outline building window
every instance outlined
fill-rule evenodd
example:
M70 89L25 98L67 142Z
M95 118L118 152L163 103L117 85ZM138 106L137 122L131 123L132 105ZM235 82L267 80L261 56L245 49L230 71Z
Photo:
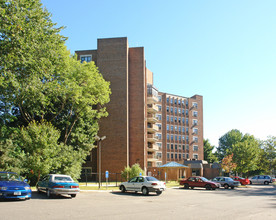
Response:
M179 145L178 148L178 150L181 150L181 145Z
M182 110L182 115L184 115L185 114L185 110L183 108Z
M162 96L158 96L158 101L161 102L162 100Z
M198 146L196 145L193 146L193 151L198 151Z
M180 124L181 122L181 118L179 116L178 121Z
M81 55L80 58L82 64L84 61L87 62L87 63L92 61L92 55Z
M179 158L177 156L179 155L175 154L175 159Z
M177 122L177 117L175 117L175 122Z
M189 151L189 146L190 145L186 144L186 150Z
M181 100L179 98L178 103L179 106L181 104Z
M167 139L168 141L170 137L168 133L167 135Z
M184 142L185 140L185 136L183 134L182 139Z
M186 134L190 133L188 131L188 129L190 128L186 127Z
M182 132L185 133L185 127L182 127Z
M171 135L171 141L173 141L173 135Z
M188 108L188 100L186 100L186 108Z
M157 124L159 132L160 130L161 132L162 126L161 124Z
M171 150L175 149L174 148L173 144L171 144Z
M177 150L177 146L178 147L176 143L175 145L175 150Z
M197 125L198 123L197 119L193 119L193 125Z
M167 122L169 122L169 116L167 116Z
M171 118L171 122L173 122L173 115Z
M182 150L185 151L185 145L182 145Z
M177 103L177 99L175 97L174 102L176 105Z
M175 135L175 141L177 141L177 135Z
M167 144L167 150L171 149L170 148L170 144Z
M170 101L171 104L173 104L173 98L171 98Z
M158 120L161 120L162 119L162 115L158 114L157 117Z
M198 137L194 136L193 139L194 142L197 143L198 143Z
M193 111L193 116L196 117L198 116L198 112L197 111Z
M188 118L186 118L186 125L188 125Z
M173 125L171 125L171 130L173 133Z
M173 113L173 107L171 107L171 113Z
M177 114L177 108L175 108L175 114Z
M179 142L181 142L181 136L179 136Z
M158 105L158 111L162 111L162 106L160 105Z
M198 134L198 128L193 128L193 132L194 134Z
M181 126L179 126L179 132L181 132Z
M175 131L177 131L177 126L175 126Z
M169 131L169 125L167 125L167 131Z
M183 159L185 159L185 154L182 154Z
M185 124L185 118L182 118L182 123Z
M167 104L169 104L169 97L167 97L166 100L167 100Z
M162 138L162 136L159 132L157 135L158 140L161 140Z
M180 115L181 113L181 109L179 107L178 112Z
M198 154L193 154L193 158L197 160L198 160Z
M171 159L173 159L173 154L171 154Z
M170 158L170 154L168 152L167 154L167 159L169 159Z
M195 107L197 109L198 108L198 104L195 102L192 103L193 107Z
M189 154L187 152L186 157L188 160L189 158Z
M169 111L169 107L167 105L166 109L168 113Z
M181 159L181 154L179 154L179 159Z

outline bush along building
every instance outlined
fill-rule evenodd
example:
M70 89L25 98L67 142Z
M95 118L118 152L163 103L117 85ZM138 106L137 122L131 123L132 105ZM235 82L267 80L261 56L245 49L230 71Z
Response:
M106 106L109 116L100 120L100 124L99 137L107 137L101 143L101 155L99 158L99 148L94 148L83 167L83 172L89 174L99 172L99 161L102 172L108 170L112 179L120 179L118 176L125 167L138 163L145 172L154 173L155 170L160 175L161 169L157 168L169 162L174 161L183 164L188 161L193 160L203 160L203 97L199 95L195 95L191 97L182 96L159 91L153 84L153 73L146 66L145 56L143 47L129 47L127 37L119 38L97 39L97 50L86 50L76 51L78 58L81 62L87 62L94 61L105 80L109 81L112 93L111 100Z

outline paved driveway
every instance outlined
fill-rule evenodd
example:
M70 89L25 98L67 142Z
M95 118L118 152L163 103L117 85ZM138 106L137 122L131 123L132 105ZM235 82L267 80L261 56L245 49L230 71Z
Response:
M74 198L60 196L53 199L47 199L44 194L40 195L34 192L32 200L26 201L0 201L0 220L26 219L30 220L35 219L114 219L152 219L150 220L161 219L213 219L256 219L261 220L276 219L276 186L268 185L270 186L250 186L250 188L240 188L232 190L224 190L226 189L214 190L197 189L191 190L181 189L177 188L173 189L169 189L159 196L152 194L148 196L144 196L140 194L115 192L82 192Z

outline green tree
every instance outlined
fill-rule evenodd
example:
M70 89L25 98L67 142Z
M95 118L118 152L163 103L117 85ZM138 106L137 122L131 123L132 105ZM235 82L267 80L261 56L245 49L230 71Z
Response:
M239 142L233 145L231 151L233 154L233 161L238 165L235 169L238 173L242 175L244 173L248 174L250 172L258 169L258 163L260 151L260 145L259 141L255 139L253 135L249 135L247 134L243 136L242 141Z
M1 71L0 80L0 125L8 130L17 129L17 133L2 133L2 143L8 143L9 149L2 145L0 151L0 160L13 154L14 148L18 149L19 155L29 157L28 153L31 152L31 144L26 147L19 144L23 137L36 138L28 133L34 124L43 126L49 134L56 133L51 141L52 148L59 153L59 157L63 160L62 166L52 163L48 170L54 170L58 172L73 173L80 170L81 163L93 146L95 135L98 131L98 119L107 116L106 109L102 106L109 102L110 91L108 82L104 80L93 62L81 64L75 56L71 56L64 44L66 38L59 34L61 28L57 28L50 18L50 13L43 9L39 0L2 0L0 4L0 67ZM44 169L42 164L36 164L37 169L32 169L38 177L40 171ZM23 168L21 164L10 161L10 166ZM41 163L48 163L46 157L41 159ZM41 140L40 146L48 143ZM17 159L16 154L12 158ZM47 153L51 154L50 149Z
M213 152L213 151L215 147L216 146L212 146L209 141L208 139L204 139L204 160L205 160L209 163L217 162L218 160L218 159L214 153Z
M129 166L125 167L125 168L121 173L123 179L128 180L134 177L139 176L139 175L141 172L143 176L144 175L144 171L141 169L140 165L136 163L137 164L133 164L130 168Z
M233 145L239 143L242 139L243 135L239 130L235 129L234 129L225 134L221 137L219 139L219 146L218 146L216 155L217 155L219 160L221 161L225 156L229 154L229 152L231 152Z
M276 170L276 137L272 136L270 136L266 139L268 140L263 141L261 147L261 154L259 162L259 170L266 174L274 174Z

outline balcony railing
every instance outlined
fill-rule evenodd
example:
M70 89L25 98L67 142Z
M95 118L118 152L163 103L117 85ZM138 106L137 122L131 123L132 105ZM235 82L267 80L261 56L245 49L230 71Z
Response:
M147 116L147 122L151 123L155 123L158 122L158 119L155 115L155 114L148 113Z
M147 131L151 133L154 133L158 131L159 129L159 127L157 125L153 124L148 124L147 127Z
M159 149L158 145L154 144L148 144L148 151L150 152L154 152L159 150Z
M158 106L154 104L148 104L147 107L147 111L150 113L157 113L158 111Z
M147 141L153 143L154 143L159 140L157 138L155 135L155 134L147 134Z

